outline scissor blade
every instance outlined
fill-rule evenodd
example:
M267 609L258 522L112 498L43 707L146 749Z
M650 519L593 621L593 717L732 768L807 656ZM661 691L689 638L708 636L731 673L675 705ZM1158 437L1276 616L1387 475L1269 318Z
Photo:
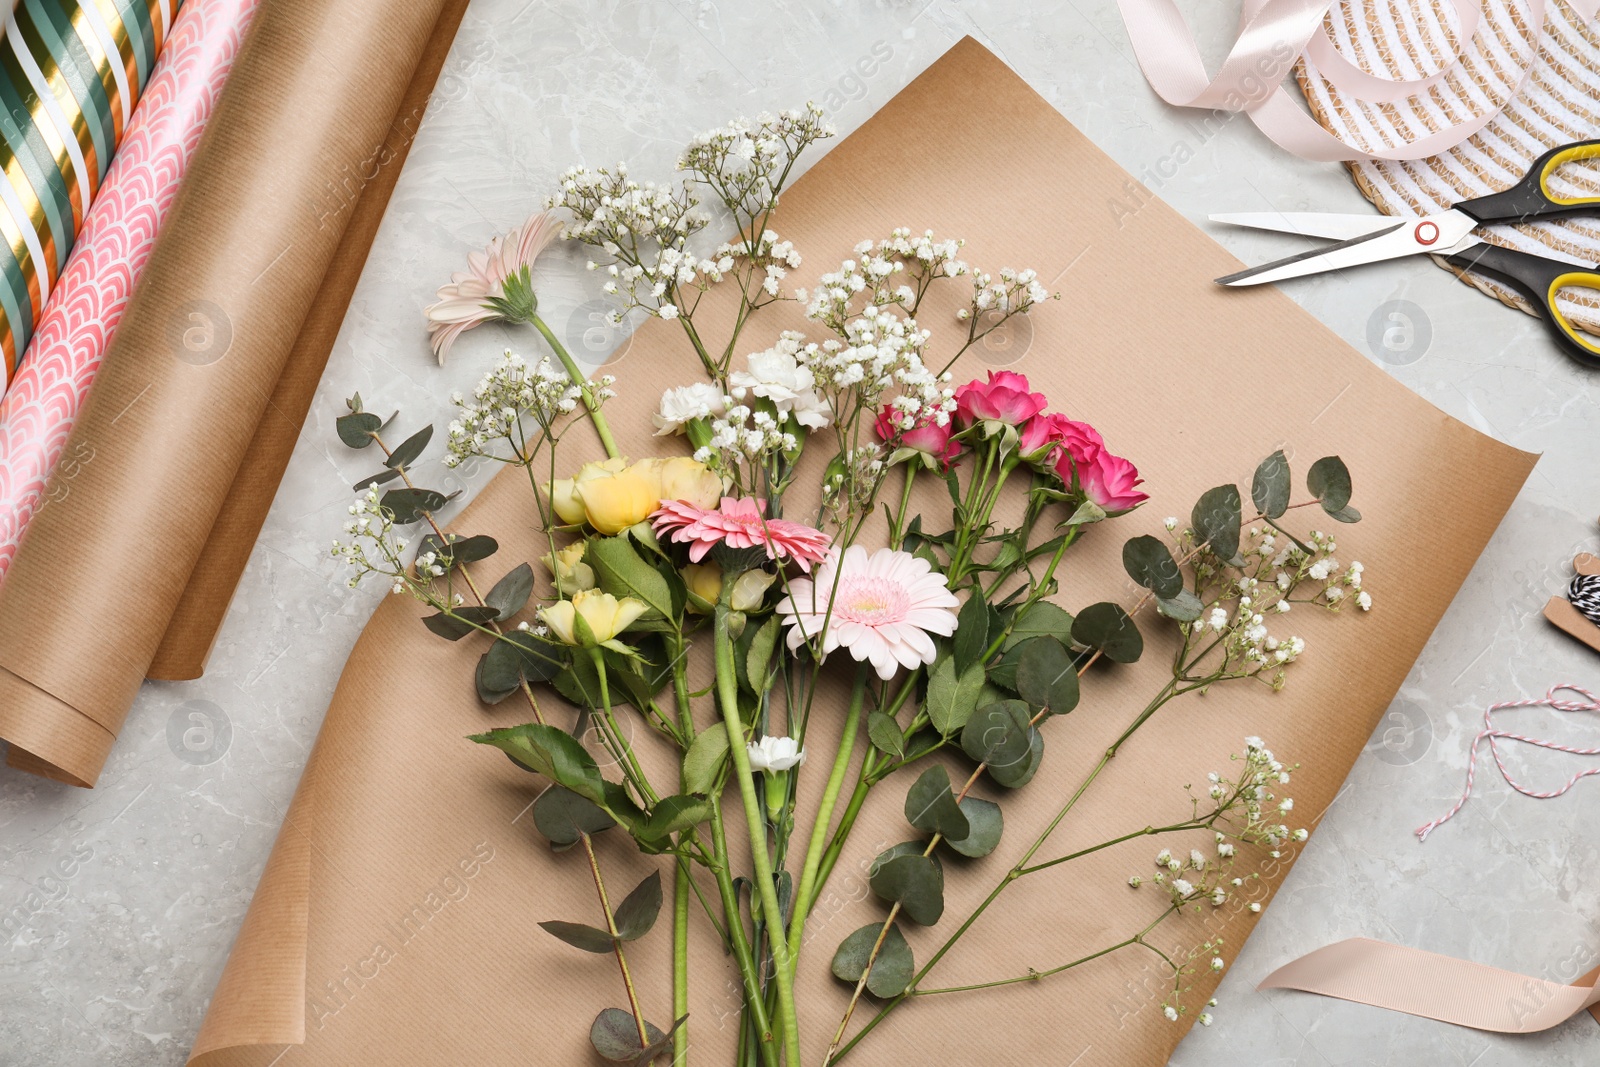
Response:
M1396 219L1376 213L1346 214L1268 211L1259 212L1218 213L1209 216L1211 221L1231 225L1336 240L1347 240L1394 228Z
M1387 229L1265 264L1216 279L1219 284L1234 286L1265 284L1302 276L1347 268L1415 254L1448 252L1470 234L1477 224L1469 215L1453 210L1420 219L1400 220Z

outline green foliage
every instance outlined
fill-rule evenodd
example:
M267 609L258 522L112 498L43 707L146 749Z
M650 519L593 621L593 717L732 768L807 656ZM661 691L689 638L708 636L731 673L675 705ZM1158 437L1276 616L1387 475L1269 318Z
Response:
M1204 544L1213 555L1224 561L1232 561L1238 556L1242 519L1242 505L1237 485L1227 484L1208 490L1199 499L1191 512L1191 524L1197 542ZM1157 596L1173 594L1164 594L1158 591Z
M913 954L897 924L890 924L885 933L883 923L870 923L853 932L841 943L832 960L832 972L837 978L853 984L860 980L881 933L884 939L868 975L865 989L875 997L886 998L896 996L908 986L915 971Z
M1139 659L1143 650L1143 637L1134 622L1121 606L1110 602L1101 602L1085 608L1079 613L1073 625L1072 638L1079 645L1101 651L1106 658L1118 663L1133 663Z
M882 853L876 858L869 874L869 884L874 893L885 901L900 904L902 912L913 921L925 926L935 925L941 916L944 908L942 867L934 856L923 856L924 843L913 841L896 845Z
M942 735L950 736L963 728L976 707L978 695L984 682L985 672L981 663L976 663L958 674L954 656L946 656L935 664L929 676L925 705L931 723Z
M640 556L626 536L590 538L584 558L594 569L599 587L604 591L618 597L633 596L664 617L675 618L676 614L671 586L663 574Z
M659 871L653 871L625 898L615 911L614 918L618 939L624 941L632 941L641 938L653 927L661 907L663 898Z
M727 759L729 749L727 731L720 724L699 732L685 754L682 766L682 780L685 791L689 793L710 794L714 789L720 773Z
M903 732L894 718L881 711L871 711L868 716L867 726L869 739L878 751L897 760L903 759L906 754L906 744Z
M1060 641L1053 637L1039 637L1023 645L1016 669L1016 689L1019 695L1035 708L1048 708L1052 714L1064 714L1076 708L1080 696L1076 663L1072 655Z
M969 833L958 840L946 836L944 843L960 854L972 858L980 858L993 852L1000 842L1003 830L1003 818L1000 807L993 802L968 795L960 801L960 807L968 821Z
M554 782L603 807L607 806L607 798L599 768L592 757L575 738L556 727L544 724L531 723L469 736L470 740L501 749L515 762L550 779Z
M645 822L635 835L642 840L658 841L691 828L710 819L712 814L712 806L708 797L692 794L680 794L663 797L653 805Z
M954 797L947 771L942 765L935 764L927 769L908 790L904 809L907 820L917 829L930 833L937 833L951 839L964 839L970 831L967 819Z
M595 803L569 790L558 786L551 786L535 801L532 812L536 828L549 840L556 851L562 851L575 845L583 834L593 835L616 825L615 820Z
M417 553L418 557L433 551L437 565L448 571L459 565L476 562L489 557L498 551L499 545L495 539L486 535L477 535L466 537L451 533L444 541L431 532L420 538Z
M410 465L419 457L431 439L434 427L430 424L407 438L399 445L395 447L385 461L385 466L395 471Z
M1018 617L1004 645L1007 649L1035 637L1052 636L1064 642L1070 638L1074 617L1064 609L1049 601L1039 600L1026 608Z
M485 597L486 604L497 612L497 619L508 619L524 607L532 592L534 577L531 566L525 561L502 577L491 589Z
M664 1033L646 1020L644 1026L650 1043L641 1047L637 1021L630 1012L617 1008L606 1008L597 1015L591 1026L590 1039L592 1045L601 1057L611 1062L628 1064L632 1067L646 1067L665 1052L672 1038L672 1032ZM687 1018L687 1014L673 1025L672 1031L676 1031Z
M771 682L771 664L781 635L780 620L776 615L767 619L751 636L745 660L745 678L751 692L758 696L763 695Z
M1042 741L1036 728L1032 725L1029 705L1021 700L1004 700L979 708L967 723L961 735L961 747L971 758L987 765L989 776L999 784L1012 789L1030 780L1037 765L1034 748L1037 743L1042 754Z
M1260 514L1269 519L1280 518L1288 508L1291 490L1291 480L1290 469L1284 452L1280 449L1259 463L1252 481L1252 502Z
M1331 515L1345 508L1349 503L1352 493L1351 477L1345 464L1339 456L1328 456L1317 460L1308 471L1306 484L1309 492L1318 499L1325 511Z
M378 503L392 514L394 523L398 525L407 525L418 521L444 506L451 497L433 490L407 487L390 490L385 493Z
M1122 556L1125 570L1135 582L1161 598L1173 597L1183 590L1184 584L1182 573L1167 547L1161 540L1149 535L1142 535L1128 540L1124 546Z
M957 627L953 640L953 651L955 668L958 673L964 673L971 667L980 663L988 644L989 612L980 587L975 583L958 614Z
M472 606L464 606L451 609L450 613L437 613L423 618L423 625L432 632L451 641L456 641L468 634L476 631L472 623L485 626L497 617L497 612L492 608Z
M538 922L540 927L567 944L584 951L599 954L607 954L613 952L615 943L609 932L586 924L556 920Z
M1184 588L1175 597L1157 600L1157 609L1159 613L1180 622L1192 622L1200 616L1203 606L1197 595Z

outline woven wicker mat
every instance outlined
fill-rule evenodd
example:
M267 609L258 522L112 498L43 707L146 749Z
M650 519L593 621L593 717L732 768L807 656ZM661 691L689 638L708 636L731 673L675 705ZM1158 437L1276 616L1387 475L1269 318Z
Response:
M1462 68L1424 95L1389 106L1344 101L1308 61L1295 74L1317 120L1349 141L1369 149L1387 147L1485 112L1511 98L1535 48L1538 60L1521 93L1479 133L1445 154L1412 162L1367 161L1347 164L1361 193L1385 214L1416 215L1442 210L1455 202L1506 188L1521 177L1530 161L1555 144L1600 137L1600 25L1583 24L1563 0L1548 0L1543 27L1533 26L1528 0L1486 0L1478 32L1465 51ZM1376 76L1411 79L1429 76L1444 68L1455 51L1457 25L1454 10L1436 0L1347 0L1331 10L1327 23L1340 54ZM1600 263L1600 217L1495 227L1483 234L1492 243L1589 264ZM1563 312L1586 332L1600 335L1600 295L1590 290L1563 290L1557 300ZM1569 164L1552 176L1552 189L1568 195L1600 194L1600 170ZM1468 272L1462 279L1510 305L1532 313L1524 299L1498 283Z

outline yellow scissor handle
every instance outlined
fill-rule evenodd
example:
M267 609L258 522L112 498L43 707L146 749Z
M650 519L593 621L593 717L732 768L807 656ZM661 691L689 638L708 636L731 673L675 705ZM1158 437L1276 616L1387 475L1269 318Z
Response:
M1570 162L1600 158L1600 141L1589 141L1572 144L1556 149L1542 157L1542 165L1538 170L1538 181L1542 194L1553 203L1565 206L1600 204L1600 196L1588 197L1560 197L1550 190L1549 180L1552 174L1563 165Z
M1569 343L1600 359L1600 346L1576 328L1558 307L1556 296L1561 288L1570 286L1590 289L1600 294L1600 271L1574 270L1560 275L1552 280L1547 290L1544 302L1545 308L1552 323Z

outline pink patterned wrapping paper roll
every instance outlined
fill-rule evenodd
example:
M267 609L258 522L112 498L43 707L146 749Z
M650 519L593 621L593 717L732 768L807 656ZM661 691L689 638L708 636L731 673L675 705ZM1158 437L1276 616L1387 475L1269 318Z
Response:
M206 121L220 93L259 0L189 0L183 6L65 268L18 373L0 403L0 579L4 576L32 514L47 504L45 485L55 465L87 465L94 456L62 454L77 415L171 206ZM71 492L68 480L51 493Z

